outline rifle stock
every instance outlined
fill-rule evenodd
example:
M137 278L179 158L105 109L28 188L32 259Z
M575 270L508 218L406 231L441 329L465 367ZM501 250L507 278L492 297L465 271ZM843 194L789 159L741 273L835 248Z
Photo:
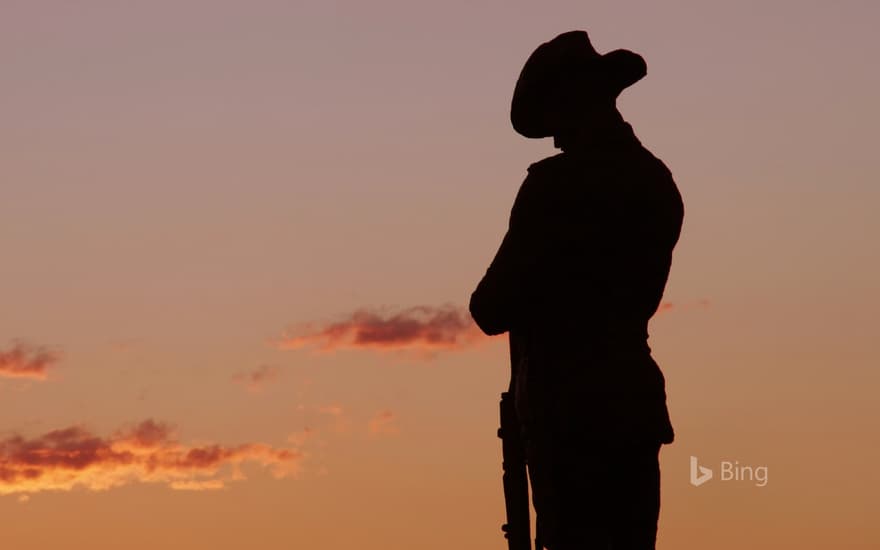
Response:
M501 394L500 407L500 426L497 437L502 438L503 468L503 482L507 521L501 528L508 543L508 550L531 550L529 495L525 447L515 405L515 398L517 374L517 366L520 360L520 353L511 333L510 340L511 368L511 378L509 390Z

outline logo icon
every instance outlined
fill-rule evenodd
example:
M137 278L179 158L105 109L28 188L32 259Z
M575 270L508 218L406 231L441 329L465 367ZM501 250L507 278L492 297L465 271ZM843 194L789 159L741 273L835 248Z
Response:
M713 471L707 467L699 466L697 457L693 456L690 456L690 482L693 486L697 487L711 480L713 476Z

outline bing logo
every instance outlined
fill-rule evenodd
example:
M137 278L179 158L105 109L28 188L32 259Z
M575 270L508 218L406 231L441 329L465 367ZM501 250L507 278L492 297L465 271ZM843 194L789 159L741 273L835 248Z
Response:
M744 465L740 465L738 461L722 461L720 467L720 475L718 479L721 481L753 481L757 487L765 487L768 481L768 466L760 466L756 467ZM690 456L690 481L691 485L698 487L713 479L714 475L713 470L707 467L699 465L698 458L694 456Z

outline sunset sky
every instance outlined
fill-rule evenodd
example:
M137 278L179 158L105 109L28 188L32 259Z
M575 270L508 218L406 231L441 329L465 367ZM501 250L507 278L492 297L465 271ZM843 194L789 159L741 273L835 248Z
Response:
M219 0L82 1L0 0L0 512L3 550L229 549L502 550L504 513L497 408L508 378L506 338L479 335L466 312L467 301L501 241L514 197L530 163L555 153L551 140L526 140L512 131L508 116L513 84L534 47L566 30L585 29L600 52L626 47L645 56L649 74L620 97L619 108L642 142L670 167L685 202L685 218L661 312L651 321L649 344L664 373L676 441L661 450L662 498L658 550L879 548L880 532L875 515L880 487L880 351L876 348L880 299L880 166L877 162L880 85L880 3L870 0L464 2ZM768 468L768 484L719 479L721 461ZM716 479L696 488L689 484L689 456L716 470Z

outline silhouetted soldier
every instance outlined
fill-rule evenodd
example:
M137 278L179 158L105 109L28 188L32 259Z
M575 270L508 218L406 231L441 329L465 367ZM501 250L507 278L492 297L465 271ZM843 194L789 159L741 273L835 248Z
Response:
M660 505L659 451L661 444L673 442L674 434L666 407L665 378L649 353L647 325L660 303L683 220L683 203L669 170L641 144L615 107L618 94L647 74L645 62L639 55L622 49L598 55L584 31L571 31L539 46L524 65L514 92L510 117L516 131L529 138L553 137L561 153L532 164L513 204L508 230L491 265L470 298L470 312L482 331L493 336L510 330L511 352L516 365L516 410L523 427L540 541L550 550L589 549L654 549Z

